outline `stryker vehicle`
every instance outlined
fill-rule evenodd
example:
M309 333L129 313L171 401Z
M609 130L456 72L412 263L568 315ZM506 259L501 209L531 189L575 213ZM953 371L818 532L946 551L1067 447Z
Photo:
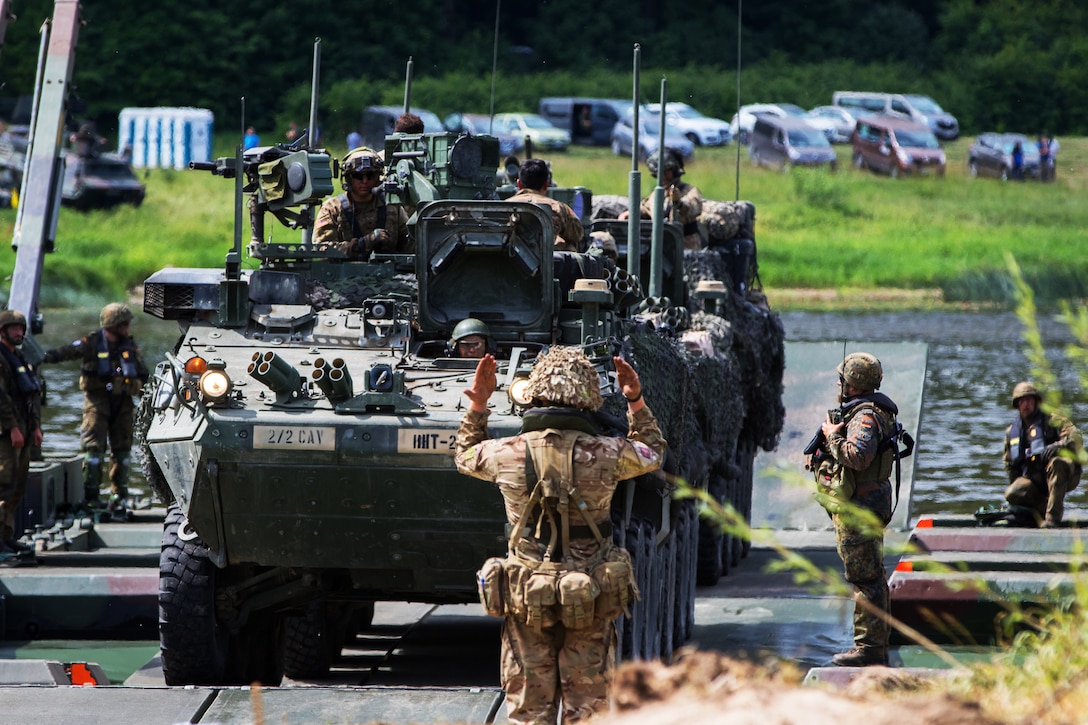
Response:
M279 144L199 166L236 182L236 220L241 218L242 195L249 192L254 238L247 249L260 268L242 270L240 224L223 269L165 269L145 281L144 311L180 323L181 337L145 389L138 424L149 482L168 507L160 566L160 628L163 668L167 684L279 683L284 673L296 678L324 675L349 636L370 624L374 601L476 602L475 572L486 558L504 554L508 538L502 496L494 487L455 472L454 444L476 360L452 357L449 339L454 326L467 316L483 320L490 330L500 373L488 430L495 437L518 433L525 403L517 393L537 354L552 344L582 345L598 365L605 402L597 422L616 435L626 434L625 403L615 384L610 357L622 353L640 369L645 394L671 442L662 473L622 484L613 504L614 536L633 556L641 599L620 622L623 657L668 657L692 632L696 578L708 584L742 553L739 544L699 524L694 502L673 500L665 483L681 477L742 509L751 490L751 465L756 445L773 446L781 426L781 360L751 360L763 344L782 350L778 320L717 283L688 300L681 230L668 224L662 287L675 299L644 296L637 277L591 254L554 251L550 209L495 199L494 172L500 160L495 138L422 133L387 138L384 189L389 202L412 204L416 255L375 255L361 262L311 240L312 210L333 188L339 165L322 149ZM770 423L745 434L746 419L758 417L744 384L778 397L762 414ZM303 232L299 241L275 242L264 237L264 212ZM709 341L692 356L678 333L689 327Z

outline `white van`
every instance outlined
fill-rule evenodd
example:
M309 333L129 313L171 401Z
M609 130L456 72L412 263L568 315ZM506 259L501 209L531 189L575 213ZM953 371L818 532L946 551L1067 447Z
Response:
M945 111L930 97L917 94L893 94L889 93L837 91L833 95L832 105L844 108L856 117L875 114L881 114L913 121L928 126L939 139L946 140L955 140L959 135L958 119Z

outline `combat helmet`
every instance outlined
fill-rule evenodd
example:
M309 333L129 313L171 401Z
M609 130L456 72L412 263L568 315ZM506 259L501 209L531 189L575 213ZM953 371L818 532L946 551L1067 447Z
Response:
M1037 401L1042 401L1042 393L1029 381L1022 381L1015 385L1012 394L1011 408L1017 408L1019 399L1029 396L1035 397Z
M27 327L27 321L25 315L18 310L5 309L0 311L0 331L11 325L21 325L26 331Z
M492 345L492 339L490 331L487 325L482 321L476 318L469 317L462 320L454 327L449 342L451 348L456 347L457 343L464 338L469 336L476 335L482 336L486 339L489 350Z
M131 322L134 319L133 314L126 304L114 302L108 304L101 310L100 317L100 327L106 329L114 328L127 322Z
M526 394L535 405L553 405L576 408L588 411L596 411L604 401L600 392L600 379L596 370L581 348L573 347L553 346L536 361L529 378Z
M837 367L837 371L843 380L854 388L866 392L871 392L879 389L882 379L882 367L880 362L874 355L864 352L855 352L848 354Z
M685 172L683 160L679 153L672 149L666 148L664 152L664 169L672 169L675 176L678 177L682 176ZM651 175L658 178L659 157L659 153L656 152L647 159L647 166Z
M351 178L357 173L365 171L372 171L380 175L384 168L384 161L380 153L369 147L361 146L349 151L340 162L342 187L349 191Z

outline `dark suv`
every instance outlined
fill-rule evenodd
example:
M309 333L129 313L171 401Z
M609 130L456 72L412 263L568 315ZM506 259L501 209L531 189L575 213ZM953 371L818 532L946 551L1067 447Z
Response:
M980 135L968 149L968 160L969 172L972 177L989 176L1006 181L1016 176L1013 161L1013 151L1016 143L1020 142L1023 153L1022 178L1040 178L1040 158L1037 144L1024 134L987 132Z

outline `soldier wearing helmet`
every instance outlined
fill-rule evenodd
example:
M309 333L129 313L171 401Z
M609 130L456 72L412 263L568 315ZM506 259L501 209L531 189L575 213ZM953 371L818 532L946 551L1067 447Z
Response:
M890 629L886 618L875 612L889 612L889 590L883 562L883 532L873 533L861 527L853 510L867 509L886 526L893 512L891 474L898 449L896 440L898 407L886 394L877 392L883 379L882 365L876 357L866 352L855 352L846 356L837 367L839 407L831 410L822 425L824 459L814 471L817 482L817 497L831 515L839 554L844 564L845 579L855 587L854 647L832 657L833 664L841 666L887 665Z
M545 160L532 158L522 163L518 172L517 184L519 191L510 197L509 201L528 202L548 206L552 211L553 226L555 234L554 247L555 251L579 251L583 248L584 230L582 223L568 205L547 195L550 181L550 170Z
M1011 505L1025 507L1033 512L1036 523L1045 528L1059 527L1063 521L1065 495L1078 485L1082 471L1083 437L1072 422L1062 416L1049 414L1042 409L1042 394L1032 383L1024 381L1017 384L1012 391L1012 405L1019 413L1005 431L1003 460L1009 483L1004 496Z
M666 220L681 223L686 249L700 249L705 246L698 224L698 218L702 211L703 198L699 189L681 179L685 172L683 160L680 154L673 149L665 148L663 162L659 162L659 155L657 151L648 158L647 165L650 173L665 190L664 213ZM652 219L654 204L652 194L642 199L640 206L640 216L644 219ZM627 219L628 212L620 213L620 219Z
M414 253L415 245L408 233L408 216L402 206L387 206L381 185L385 162L377 151L365 146L350 150L339 164L344 193L327 199L323 203L316 218L313 236L314 244L334 246L353 259L368 259L372 253Z
M0 315L0 440L0 563L10 561L20 555L32 555L32 549L16 539L14 526L16 510L25 494L29 471L32 449L41 447L42 433L40 425L40 386L38 378L19 350L27 328L26 317L18 310L1 310Z
M80 386L84 393L83 416L81 426L81 446L84 453L83 469L84 507L107 518L127 519L129 515L128 482L131 466L131 451L133 443L134 396L139 396L150 375L136 342L130 333L133 314L127 305L115 302L106 305L100 312L100 328L71 343L45 352L44 363L55 363L74 360L81 361ZM100 499L103 466L107 445L110 452L110 466L108 474L112 495L104 505Z
M475 318L466 318L457 324L452 332L449 344L452 357L481 359L485 354L495 354L494 342L489 329L485 323Z
M512 533L506 559L490 559L480 571L481 599L490 615L504 617L501 642L501 677L511 723L571 722L608 709L607 676L614 663L615 619L624 605L585 586L577 590L565 582L595 583L605 561L627 586L607 587L625 597L634 594L627 551L612 544L610 504L618 482L658 469L666 444L656 420L644 401L639 376L623 358L613 358L619 388L628 401L628 432L626 438L601 435L591 415L602 403L598 371L580 349L555 346L538 359L530 377L527 393L536 407L524 412L522 433L507 438L487 439L488 402L496 386L497 361L489 354L479 361L471 387L464 392L470 403L457 435L455 460L460 473L498 484Z

